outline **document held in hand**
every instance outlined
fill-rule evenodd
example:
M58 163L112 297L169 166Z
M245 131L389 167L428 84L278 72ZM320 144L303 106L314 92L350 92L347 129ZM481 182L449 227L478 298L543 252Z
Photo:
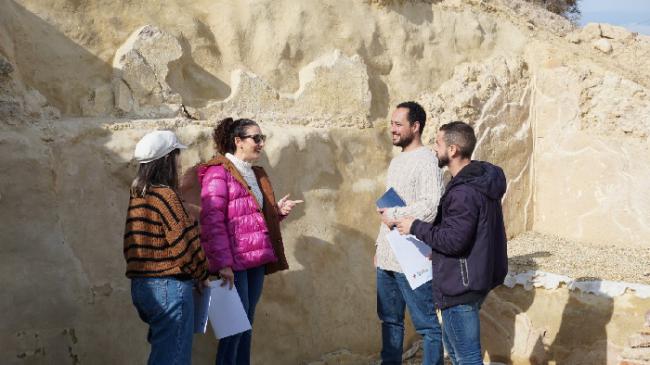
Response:
M205 288L202 295L194 292L195 317L194 320L194 333L206 333L208 317L216 337L220 339L252 329L237 290L233 286L232 290L227 287L220 287L221 281L218 281L212 281L209 288Z
M378 208L404 207L406 205L402 198L398 195L396 191L391 187L377 200L376 204Z
M397 229L393 229L386 237L407 279L410 286L413 290L432 279L432 264L428 257L432 252L431 248L424 243L418 240L412 235L402 236Z
M219 339L243 332L251 329L251 326L236 288L228 289L228 286L221 287L221 280L216 281L212 281L210 291L211 295L210 306L208 312L209 319L216 336Z

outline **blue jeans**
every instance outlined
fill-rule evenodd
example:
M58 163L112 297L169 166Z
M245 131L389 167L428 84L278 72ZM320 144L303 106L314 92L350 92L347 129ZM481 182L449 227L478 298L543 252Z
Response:
M253 324L254 314L256 306L261 296L263 285L265 272L265 268L262 264L262 266L241 271L234 271L235 285L236 289L241 299L251 325ZM250 365L250 353L252 338L252 329L245 332L223 338L219 342L216 360L217 365Z
M192 290L193 284L192 280L182 280L172 277L150 278L141 277L131 279L131 290L132 300L141 319L149 325L148 340L151 345L151 350L148 361L148 365L185 364L190 365L192 348L194 307Z
M481 304L483 299L471 303L453 306L442 310L443 330L443 341L453 365L483 365L480 340L480 322L479 313Z
M405 307L407 306L417 333L423 336L423 364L443 365L442 331L436 315L431 280L412 291L404 274L384 270L377 268L377 312L382 324L382 346L381 357L383 365L402 364Z

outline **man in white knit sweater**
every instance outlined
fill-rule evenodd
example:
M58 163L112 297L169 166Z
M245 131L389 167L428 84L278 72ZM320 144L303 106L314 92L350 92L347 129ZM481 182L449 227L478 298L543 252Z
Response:
M406 203L406 207L396 207L377 210L382 216L382 223L376 243L375 263L377 275L377 312L382 324L382 364L401 364L403 347L405 307L408 307L411 318L417 332L423 336L423 364L443 365L442 331L435 312L431 281L412 290L386 238L390 228L385 224L399 218L409 216L431 223L436 215L437 207L443 188L442 172L438 165L436 156L430 149L422 144L421 135L426 119L426 115L422 107L414 102L405 102L398 105L392 115L391 122L392 144L402 148L402 152L391 160L387 176L387 189L392 187Z

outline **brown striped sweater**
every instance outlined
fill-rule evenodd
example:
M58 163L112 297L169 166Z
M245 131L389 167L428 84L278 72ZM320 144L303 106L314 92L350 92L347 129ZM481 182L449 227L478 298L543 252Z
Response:
M186 212L178 195L170 187L154 187L149 189L143 198L131 197L128 210L124 238L124 254L127 264L126 276L130 278L135 277L186 276L201 280L208 278L207 260L200 243L199 225L196 220L190 217Z

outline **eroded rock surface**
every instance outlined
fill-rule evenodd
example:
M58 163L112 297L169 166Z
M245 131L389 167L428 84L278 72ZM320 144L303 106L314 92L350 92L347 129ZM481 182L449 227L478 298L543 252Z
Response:
M113 63L114 73L113 84L115 99L115 107L121 112L150 117L166 117L175 115L178 111L179 105L182 101L180 95L172 91L166 80L169 73L169 64L181 58L182 50L180 43L174 36L154 26L147 25L135 31L117 51ZM96 102L103 99L95 97ZM93 95L99 94L96 89Z
M204 117L213 118L234 113L265 121L321 127L353 127L362 128L369 127L371 96L365 64L359 56L347 57L337 50L316 60L300 70L300 87L294 94L281 93L260 77L249 72L238 70L233 72L232 78L233 92L228 99L208 105L202 112Z

